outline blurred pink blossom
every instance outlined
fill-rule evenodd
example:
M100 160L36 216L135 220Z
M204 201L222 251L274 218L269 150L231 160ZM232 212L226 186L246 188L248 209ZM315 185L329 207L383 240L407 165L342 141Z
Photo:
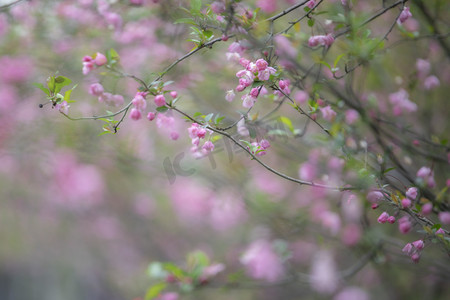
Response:
M316 291L322 294L330 294L334 292L338 287L339 282L339 278L336 266L332 255L329 251L322 250L317 253L313 259L311 269L310 275L310 279L311 287Z
M245 267L249 276L258 279L265 280L269 282L276 282L282 278L285 272L283 264L280 257L276 254L272 247L271 243L266 240L257 240L250 245L242 256L241 255L240 261Z

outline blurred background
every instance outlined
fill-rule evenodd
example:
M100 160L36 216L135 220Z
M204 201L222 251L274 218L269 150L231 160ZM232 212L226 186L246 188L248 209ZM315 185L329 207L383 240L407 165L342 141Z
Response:
M36 1L22 1L0 10L0 300L140 299L153 282L147 271L151 261L170 261L183 266L187 254L198 249L205 252L212 261L225 264L225 269L210 286L184 295L180 299L326 299L349 293L358 299L445 299L449 294L448 256L438 247L430 247L418 266L400 251L406 243L421 237L401 237L396 227L375 223L380 211L370 211L365 195L324 191L296 185L267 172L236 147L224 140L215 141L216 149L209 157L193 157L187 129L190 125L178 115L168 112L173 119L168 127L163 119L131 121L127 116L118 133L101 135L103 121L70 121L48 104L44 93L31 84L43 83L57 72L78 84L72 95L69 111L71 117L100 115L119 108L106 106L89 93L89 85L100 82L107 92L124 96L126 103L134 97L139 84L129 78L120 78L100 69L82 76L82 57L113 48L120 54L122 70L148 81L194 46L186 41L189 26L173 24L182 12L172 9L186 3L182 1L143 1L142 5L133 5L134 1ZM260 105L253 113L268 117L255 125L256 139L268 138L272 146L262 160L287 174L298 178L299 168L308 160L317 162L316 178L339 185L343 178L357 178L349 170L356 165L344 165L339 156L340 143L364 140L364 129L351 135L354 139L338 142L329 146L320 137L320 129L312 126L301 139L268 132L287 129L286 122L280 122L279 115L292 115L293 127L302 129L307 121L299 118L288 106L271 115L273 98L267 97L267 107ZM448 102L440 101L448 91L450 73L449 64L438 65L443 54L438 45L423 41L398 47L392 55L377 60L372 71L367 73L366 98L390 109L387 94L397 91L400 82L413 75L416 58L430 59L435 73L441 80L440 87L430 92L418 91L413 97L424 114L417 116L416 126L423 131L431 130L441 137L448 133ZM180 97L178 105L190 113L221 113L229 124L239 118L239 111L244 111L239 98L231 104L225 100L225 93L237 85L235 74L242 67L225 59L230 42L214 45L213 51L205 50L183 62L164 78L176 81L168 89L177 91ZM301 51L309 32L303 29L294 34L290 47L297 49L296 55L309 62L311 53ZM301 277L295 282L279 280L295 272L319 275L315 283ZM260 257L263 271L259 272L247 267L252 255ZM366 3L355 0L355 10L373 9ZM288 8L294 1L276 1L276 9ZM249 8L264 5L263 1L246 1ZM243 285L223 288L231 279ZM425 31L416 20L411 31ZM262 14L271 15L272 7L263 7ZM175 141L170 138L174 130L180 137ZM263 280L254 286L250 277ZM385 73L396 74L395 83ZM440 185L447 179L443 176L437 180ZM373 263L365 264L368 253ZM330 10L340 3L329 3ZM0 1L1 6L15 1ZM373 182L364 182L369 188Z

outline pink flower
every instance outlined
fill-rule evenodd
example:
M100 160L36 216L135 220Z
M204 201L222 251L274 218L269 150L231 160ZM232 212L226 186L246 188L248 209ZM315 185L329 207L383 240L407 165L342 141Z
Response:
M149 112L147 115L147 119L150 121L153 121L154 120L156 116L154 112Z
M409 95L408 94L405 90L401 89L397 92L389 95L389 100L390 102L393 106L393 112L395 116L399 116L400 115L404 112L415 112L417 109L417 105L408 99Z
M225 97L226 101L231 102L233 101L236 95L235 94L233 90L228 90L226 93Z
M59 110L62 113L67 115L68 114L68 110L70 106L68 104L66 101L63 101L63 102L56 104L55 108Z
M381 202L384 198L384 194L379 191L371 191L367 194L367 198L369 202L373 203L377 203Z
M386 212L384 212L379 216L378 221L379 223L383 224L387 222L389 217L389 214Z
M399 224L399 230L402 234L406 234L411 230L412 226L411 222L410 222L408 217L406 216L405 216L398 220Z
M259 144L260 144L261 148L265 150L269 148L270 146L270 145L269 141L268 141L264 139L262 140L261 140Z
M394 216L389 216L389 218L387 220L388 223L393 224L394 224L396 220Z
M202 146L202 150L206 153L212 152L213 151L215 146L214 145L211 141L206 141L204 145Z
M176 98L178 95L179 94L175 91L172 91L169 93L172 98Z
M350 110L346 110L345 115L345 120L348 125L351 125L355 123L359 118L359 114L356 110L352 109L348 109Z
M311 9L315 7L316 4L314 0L309 0L311 1L308 1L306 5L307 5L307 7Z
M415 254L411 255L411 259L414 263L418 263L420 259L420 253L413 253Z
M91 84L89 88L89 93L92 95L97 96L97 97L102 95L104 93L104 89L102 85L99 83L93 83L95 84Z
M268 66L268 62L263 59L258 59L255 63L256 66L258 71L262 71L266 69Z
M312 181L316 178L317 174L316 175L317 171L315 165L311 164L313 163L305 162L307 163L303 163L299 170L299 178L306 181Z
M427 203L422 206L422 208L421 213L426 216L427 215L428 215L432 212L433 206L434 205L430 202Z
M401 200L402 207L405 208L409 208L411 205L411 200L407 198L405 198Z
M326 120L330 122L332 122L336 116L336 113L329 105L323 108L319 108L322 114L322 117Z
M424 248L424 244L423 240L418 240L412 243L412 245L418 250L422 250Z
M276 11L277 9L277 1L275 0L258 0L256 4L257 6L257 7L261 8L262 11L266 13L272 13Z
M92 62L83 62L83 66L82 71L83 75L87 75L88 73L94 69L94 63Z
M236 91L239 92L243 91L246 87L246 86L240 84L236 87Z
M436 235L440 234L445 235L445 231L441 228L439 228L435 233Z
M277 47L276 50L276 54L282 57L293 59L295 59L296 58L298 54L298 50L297 49L286 36L282 35L276 35L274 39L275 42Z
M142 115L140 110L136 108L133 108L130 113L130 118L135 121L139 120L140 118L141 120Z
M156 298L154 299L158 300L178 300L179 296L178 293L174 292L165 292L161 294Z
M306 92L302 90L298 90L294 95L294 100L300 104L302 104L306 103L309 98L309 94Z
M406 195L409 199L414 200L415 200L417 196L418 190L416 187L412 187L410 188L406 191Z
M450 212L440 212L438 215L438 217L441 223L446 224L450 224Z
M132 101L133 106L138 109L141 110L145 110L147 105L147 104L146 100L142 94L138 93L139 94L136 94Z
M311 36L308 41L308 46L312 47L321 46L329 47L334 41L334 37L330 34L326 34L328 35L323 35Z
M413 245L411 243L407 243L402 250L402 252L410 256L414 251Z
M313 289L322 294L330 294L334 292L338 287L339 279L339 275L337 270L336 265L333 259L332 254L326 251L319 251L313 259L311 267L310 282Z
M248 108L249 108L253 107L256 101L256 98L253 97L249 94L245 94L247 95L242 96L243 104L242 102L243 107Z
M118 30L122 27L122 22L123 24L122 18L119 14L111 12L106 12L104 15L106 21L110 27L111 29Z
M418 76L422 78L429 74L431 67L429 61L422 59L418 59L416 62L416 68L418 72Z
M353 246L357 244L361 238L361 230L358 225L352 223L352 224L347 225L343 230L342 234L341 239L344 244L348 246Z
M96 65L99 66L101 66L107 63L107 59L105 55L101 53L97 52L96 55L95 60L94 60Z
M154 99L154 103L155 103L157 107L161 107L165 105L166 103L165 97L162 95L156 95Z
M211 5L211 10L216 14L220 14L224 12L225 12L226 8L225 4L222 2L218 1L214 1Z
M426 77L423 84L425 89L428 90L434 89L440 85L440 81L439 80L436 76L432 75L427 77Z
M257 240L250 245L242 256L241 255L240 261L245 267L248 274L252 277L256 279L260 279L269 282L275 282L281 279L285 272L281 259L278 256L273 249L271 244L265 240Z
M412 17L412 15L408 7L405 6L399 16L397 20L397 22L399 25L405 22L408 18Z

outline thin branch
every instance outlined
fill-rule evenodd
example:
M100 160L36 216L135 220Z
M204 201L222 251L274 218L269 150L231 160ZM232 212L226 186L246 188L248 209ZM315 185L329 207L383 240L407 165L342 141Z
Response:
M300 7L307 3L310 0L306 0L302 2L292 6L279 13L278 14L267 19L264 21L269 21L273 22L283 16Z

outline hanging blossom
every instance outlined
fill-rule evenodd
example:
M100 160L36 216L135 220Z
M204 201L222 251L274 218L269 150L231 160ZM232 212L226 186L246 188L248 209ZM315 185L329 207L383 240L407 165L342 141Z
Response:
M417 240L417 241L410 243L406 244L402 250L402 252L409 256L414 263L418 263L420 259L421 253L425 245L423 240Z
M399 16L397 20L397 23L400 25L405 22L408 18L412 17L412 15L409 8L405 6Z
M147 106L147 103L145 97L149 94L146 92L137 92L132 100L132 102L133 108L131 109L130 116L131 119L136 121L141 119L142 118L142 114L145 110Z

